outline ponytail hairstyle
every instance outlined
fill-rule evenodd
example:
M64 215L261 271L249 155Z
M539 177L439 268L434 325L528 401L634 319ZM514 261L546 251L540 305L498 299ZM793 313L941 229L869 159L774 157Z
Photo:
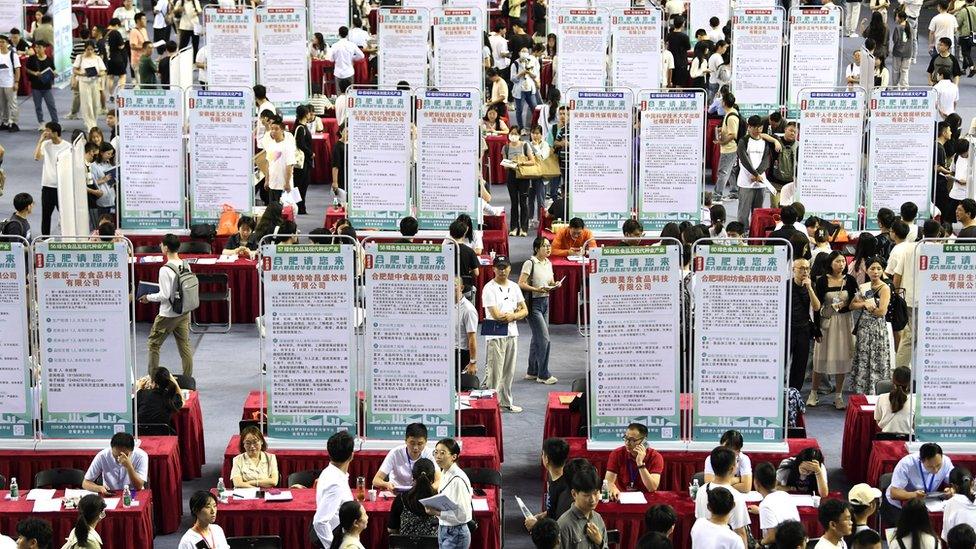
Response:
M561 94L558 88L554 85L550 85L547 91L547 102L549 106L548 119L549 123L555 123L561 100Z
M102 497L96 494L90 494L81 498L78 507L79 514L74 529L75 536L78 545L87 545L89 533L100 518L102 513L105 509L106 505Z
M415 514L424 517L427 515L423 505L419 503L419 500L431 497L436 493L432 485L435 475L435 467L432 461L427 458L420 458L414 464L412 470L412 476L414 483L410 490L401 496L404 507L408 509Z
M158 367L154 372L152 376L152 380L157 390L162 392L168 398L172 398L176 393L176 386L173 381L170 371L164 367Z
M345 502L338 509L339 526L341 530L341 534L334 537L330 549L341 549L343 542L343 536L352 529L354 524L362 517L362 506L360 502L354 500Z
M961 494L968 498L971 504L976 500L976 495L973 494L972 481L972 476L970 472L967 468L960 466L956 466L951 471L948 479L949 483L954 489L956 494Z
M723 205L717 204L712 206L709 210L710 217L715 236L719 235L724 229L724 225L726 221L726 211Z
M893 413L898 413L903 409L907 401L911 380L911 370L905 366L899 366L893 371L892 378L893 383L892 388L888 395L891 408Z

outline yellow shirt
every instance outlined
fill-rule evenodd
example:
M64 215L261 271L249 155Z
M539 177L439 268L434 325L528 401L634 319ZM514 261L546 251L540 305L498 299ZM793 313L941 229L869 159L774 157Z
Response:
M240 477L244 482L253 482L259 479L263 479L278 476L278 469L275 455L263 451L260 458L256 463L249 458L244 454L239 454L233 458L232 463L231 480Z

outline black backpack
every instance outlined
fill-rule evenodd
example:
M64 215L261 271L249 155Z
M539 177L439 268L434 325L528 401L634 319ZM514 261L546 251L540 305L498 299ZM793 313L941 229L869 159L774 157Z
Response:
M747 132L747 126L737 111L729 111L723 119L722 127L724 126L727 118L732 116L737 117L739 121L737 129L737 134L735 139L736 143L746 136Z
M907 304L902 294L889 284L891 295L889 302L889 306L885 316L886 321L892 324L892 330L897 331L904 330L908 323L909 317Z

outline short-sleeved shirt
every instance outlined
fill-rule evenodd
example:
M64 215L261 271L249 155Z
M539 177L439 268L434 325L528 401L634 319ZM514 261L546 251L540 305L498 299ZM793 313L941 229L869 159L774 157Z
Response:
M557 479L548 482L545 500L545 506L547 517L554 520L558 520L562 514L559 511L559 501L562 494L569 492L570 488L565 477L563 475Z
M56 144L51 140L47 140L41 145L42 161L41 183L42 187L57 188L57 157L63 151L68 150L72 147L68 141L62 139L60 143Z
M712 522L706 517L696 520L690 532L692 543L692 547L707 547L710 549L744 549L742 538L726 525L726 526L719 525Z
M120 465L113 456L111 448L107 448L100 451L95 457L85 475L86 480L94 482L100 477L102 478L102 485L109 490L116 491L122 490L125 485L131 485L132 483L124 466ZM135 448L130 455L130 461L139 478L144 482L148 480L148 455L141 448Z
M387 475L387 479L397 487L409 487L413 485L412 472L412 467L418 460L410 458L406 445L400 445L390 450L384 459L379 469L379 471ZM422 451L419 459L424 458L431 460L434 464L435 470L439 470L434 459L432 449L425 447Z
M901 288L904 289L904 297L909 307L916 307L914 292L914 260L916 244L913 240L905 240L907 241L895 245L889 256L887 268L885 272L890 276L901 275Z
M478 322L478 315L475 308L468 299L462 297L458 302L456 306L457 310L457 323L456 348L464 350L469 350L467 333L473 333L477 334Z
M604 549L608 547L606 527L601 515L594 510L588 519L574 504L557 521L560 534L561 549ZM602 535L603 542L601 545L593 544L586 535L586 530L588 522L594 524Z
M285 185L287 170L287 166L294 166L296 162L295 157L296 148L294 140L285 138L281 142L277 142L273 139L269 139L265 148L265 152L268 162L268 184L270 189L275 190L283 190Z
M257 243L254 238L254 233L243 245L241 242L241 238L239 233L235 233L229 237L224 247L225 250L231 250L236 249L244 245L249 250L254 251L258 249Z
M244 482L251 482L260 479L270 478L278 475L278 469L275 455L266 452L262 452L259 460L255 463L245 454L239 454L233 458L232 463L231 479L241 477Z
M925 490L929 492L935 492L947 479L953 467L952 460L947 456L943 456L942 468L934 475L924 468L918 454L914 453L905 456L897 463L892 474L891 484L885 494L889 502L898 507L902 506L901 502L891 497L891 488L897 488L908 491Z
M209 528L209 534L206 538L193 529L187 530L181 539L179 544L178 549L196 549L200 541L205 541L210 549L229 549L229 545L227 541L224 533L220 526L213 524Z
M9 88L15 86L14 77L14 70L20 68L20 60L18 55L11 47L6 54L0 54L0 88Z
M734 474L734 476L740 477L753 475L752 474L751 460L745 453L739 452ZM714 475L714 471L709 458L705 458L704 473Z
M773 529L786 520L800 520L798 511L789 493L782 491L774 491L766 496L759 504L759 512L760 528L763 530Z
M553 268L551 261L547 260L541 261L534 256L532 256L523 263L521 273L529 275L527 282L529 286L538 287L543 287L548 285L554 281ZM548 298L550 294L543 292L532 292L534 298Z
M509 279L503 287L493 279L485 285L482 291L482 303L485 310L485 315L488 320L492 318L490 311L491 307L496 307L502 313L513 313L518 308L518 304L525 301L520 287L513 281ZM517 322L510 322L508 325L508 337L518 337L518 332ZM504 336L485 336L486 340L496 339Z
M705 483L705 485L698 490L695 502L695 514L696 518L708 518L712 515L707 506L708 500L708 490L719 488L727 489L732 495L735 503L734 507L729 517L729 525L733 530L743 527L748 527L751 523L748 511L747 503L743 494L730 485L723 485L712 483Z
M464 291L467 292L473 289L474 281L474 270L480 268L480 260L478 256L471 247L466 244L462 243L458 245L459 261L459 271L463 284Z
M608 459L607 472L616 473L616 486L620 491L631 490L648 491L640 477L636 462L626 447L621 446L611 452ZM661 475L664 468L664 460L662 454L651 448L647 448L644 460L644 467L649 473Z
M722 125L722 129L725 134L733 137L729 142L720 146L720 151L722 154L737 153L737 138L739 126L742 122L739 112L730 110L724 117Z

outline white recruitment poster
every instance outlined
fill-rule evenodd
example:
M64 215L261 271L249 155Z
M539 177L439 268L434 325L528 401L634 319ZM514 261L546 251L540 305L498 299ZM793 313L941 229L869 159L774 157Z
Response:
M208 7L205 11L207 50L207 65L206 69L209 87L251 88L256 83L255 66L256 47L255 42L255 17L254 10L250 8L218 8Z
M50 0L46 14L52 17L54 42L53 46L55 70L56 74L55 85L62 88L69 83L72 72L72 51L73 47L72 26L72 14L71 10L72 4L70 0ZM21 2L13 2L20 7Z
M682 279L680 249L674 240L669 245L598 247L590 252L588 270L590 325L589 348L590 440L618 442L631 422L638 422L648 426L648 438L653 441L674 441L680 438L679 392L681 353L680 345L681 283Z
M865 100L864 91L859 88L851 91L821 91L805 90L801 92L799 104L800 111L799 154L796 173L797 191L796 200L801 201L809 215L840 222L848 232L857 229L863 155L862 146L864 134Z
M444 5L445 7L454 8L472 8L481 10L484 13L488 13L489 8L489 4L488 0L445 0Z
M842 11L838 9L807 9L793 8L790 13L790 37L788 62L787 103L790 118L796 118L799 110L799 95L803 88L830 88L837 85L839 61L842 49L840 40L841 20Z
M24 22L24 6L22 2L8 0L0 3L0 29L7 31L11 29L25 29Z
M715 441L728 429L739 430L746 441L781 441L784 436L784 394L787 348L786 332L787 292L791 269L787 245L751 246L732 246L713 244L695 246L693 289L694 309L693 365L695 390L692 437L698 441Z
M378 17L379 33L379 59L378 63L379 77L378 82L380 87L394 87L401 81L406 81L411 88L427 86L430 20L429 10L414 8L382 8Z
M477 219L478 189L477 184L480 167L481 118L480 113L481 101L479 89L464 91L436 91L424 89L419 91L416 98L417 156L416 184L417 188L417 206L416 217L422 229L446 230L461 212Z
M660 9L651 9L615 10L612 14L612 64L611 79L614 87L626 87L635 90L657 87L661 79L662 31L662 15Z
M309 6L312 32L321 32L324 36L331 37L338 37L338 31L341 26L351 28L350 8L350 4L349 0L309 0Z
M229 205L239 212L251 212L254 192L252 181L253 133L253 93L250 88L237 91L207 91L193 88L188 91L189 126L190 198L190 223L217 223L225 205Z
M31 350L28 341L30 326L28 316L28 290L27 267L25 260L25 246L22 241L0 243L0 333L3 339L0 349L0 439L19 438L30 438L34 436L34 402L31 380Z
M701 214L699 205L704 175L704 150L700 145L704 140L706 118L704 91L684 91L662 92L644 91L639 98L640 134L638 188L638 215L645 229L651 231L660 231L666 223L688 221L698 224Z
M694 30L701 29L709 30L711 28L710 21L711 17L718 17L720 22L719 28L723 28L729 19L730 9L730 0L694 0L689 3L689 14L690 20L685 29L693 29L689 34L693 37Z
M268 435L275 438L326 440L338 430L356 432L358 404L355 394L356 388L355 302L354 251L351 243L330 245L286 245L264 244L261 249L261 278L264 308L263 313L267 334L262 343L263 361L267 368L268 420Z
M735 9L733 18L732 31L735 46L732 50L732 76L731 85L743 118L756 114L764 116L779 108L781 104L782 60L783 54L782 48L784 41L784 18L782 9L778 8L760 9Z
M934 175L936 104L937 93L930 88L910 90L890 90L874 89L870 101L868 175L865 201L867 230L878 230L877 213L880 208L888 208L897 213L903 203L910 201L917 205L919 212L929 212Z
M556 84L565 98L571 87L602 88L606 86L608 73L606 60L609 37L609 16L607 11L602 9L567 9L557 12L556 18L558 22L557 41L559 48L558 62L556 66Z
M587 8L591 7L590 0L548 0L547 5L547 12L550 16L546 18L549 33L557 33L559 21L555 15L562 10L572 8Z
M308 98L308 82L309 78L306 12L305 8L260 8L258 12L258 30L259 82L266 86L269 99L275 103L279 110L283 107L287 110L293 109Z
M267 0L262 7L269 8L305 8L306 6L305 0Z
M433 85L440 88L446 87L483 89L484 71L482 64L482 38L485 26L483 13L478 9L467 8L465 9L437 9L433 11L434 46L433 53Z
M455 245L451 240L441 244L400 244L366 243L366 339L366 437L384 440L402 440L404 425L422 421L430 430L431 439L454 436L457 423L455 380L457 373L455 354L456 313L454 281Z
M128 89L119 91L119 150L122 187L121 194L120 228L132 230L177 230L186 228L184 177L184 150L183 143L184 105L182 89Z
M383 230L397 230L400 219L410 214L411 132L411 97L409 92L398 90L353 89L349 91L347 117L348 136L346 166L348 185L348 216L356 227Z
M569 218L581 217L588 227L596 231L619 231L624 221L630 218L631 206L630 196L633 161L633 97L630 90L610 91L589 91L574 89L569 94L569 121L572 132L569 154Z
M42 241L34 244L34 270L37 299L38 349L43 376L42 417L45 436L49 438L110 438L115 432L132 431L133 416L131 387L134 370L132 347L129 256L127 243Z
M976 319L976 242L956 243L924 241L917 248L915 263L916 271L917 324L913 363L916 390L915 433L919 441L956 442L976 442L976 401L971 397L976 383L976 357L972 352L972 328Z

